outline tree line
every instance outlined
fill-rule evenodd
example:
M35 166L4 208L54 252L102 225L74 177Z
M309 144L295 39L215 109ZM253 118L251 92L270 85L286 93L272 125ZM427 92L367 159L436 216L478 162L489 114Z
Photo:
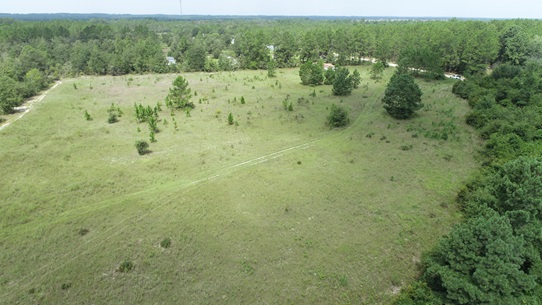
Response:
M411 21L327 20L291 19L201 20L167 21L163 20L60 20L31 22L0 19L0 101L4 113L11 112L12 108L45 87L54 79L82 74L95 75L115 75L188 71L229 71L239 69L266 69L271 65L279 68L298 67L307 62L322 60L341 66L362 64L364 58L378 58L382 62L396 61L425 73L441 75L443 70L464 74L474 74L484 71L490 65L505 57L521 61L540 51L542 44L542 22L533 20L463 21L457 20L423 22ZM176 65L167 64L166 55L175 58Z

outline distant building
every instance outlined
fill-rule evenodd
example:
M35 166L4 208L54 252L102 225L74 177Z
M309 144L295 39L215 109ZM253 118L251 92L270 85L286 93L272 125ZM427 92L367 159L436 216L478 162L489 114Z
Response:
M174 57L166 57L167 61L168 61L168 65L176 65L176 61Z
M325 63L324 66L324 70L330 70L328 69L335 70L335 66L333 64L329 63Z

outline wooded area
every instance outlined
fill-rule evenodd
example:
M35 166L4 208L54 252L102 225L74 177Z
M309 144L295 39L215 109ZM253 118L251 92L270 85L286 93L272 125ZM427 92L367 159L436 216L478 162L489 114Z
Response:
M10 112L12 108L45 87L55 79L83 74L94 75L115 75L188 71L211 71L245 69L267 69L272 54L278 68L297 67L306 62L321 60L341 66L362 64L364 58L378 58L384 62L393 61L429 74L440 75L444 70L466 75L482 72L490 65L502 60L510 59L520 63L530 56L540 56L542 23L532 20L494 21L463 21L457 20L424 22L408 21L379 22L362 20L337 20L281 19L171 21L145 20L96 20L80 21L60 20L31 22L2 19L0 23L0 93L3 112ZM175 58L177 65L168 65L166 55Z

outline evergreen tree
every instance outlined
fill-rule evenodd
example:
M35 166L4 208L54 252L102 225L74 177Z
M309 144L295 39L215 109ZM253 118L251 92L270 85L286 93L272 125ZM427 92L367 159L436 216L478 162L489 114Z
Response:
M190 102L190 98L192 97L188 82L182 76L178 76L173 83L173 87L169 89L169 93L165 100L166 107L173 109L177 109L194 108L194 103Z
M520 304L523 298L531 293L536 286L536 277L529 274L529 267L533 262L528 259L529 255L524 245L526 241L520 236L514 236L511 224L507 218L493 214L472 219L455 227L446 238L442 239L435 251L428 258L425 263L427 267L423 277L429 285L441 298L443 304Z
M421 100L422 93L419 87L415 82L413 77L405 72L398 70L392 77L389 82L386 89L384 98L382 100L384 107L391 116L397 119L409 119L415 112L423 107Z
M348 113L343 107L332 104L330 109L330 113L327 118L327 125L331 127L329 128L334 128L346 126L349 122Z
M327 85L332 85L335 79L336 74L334 69L330 68L329 67L326 71L325 69L324 76L325 77L324 84Z
M335 74L335 79L334 79L332 91L334 95L339 96L345 96L350 95L353 89L353 82L348 69L346 68L338 68Z
M383 62L379 61L372 65L370 75L371 73L371 79L378 80L379 80L383 77L383 73L385 69L385 65Z
M232 114L233 113L229 113L228 118L228 125L233 125L234 123L234 118Z
M351 77L352 83L352 85L353 89L357 89L361 83L361 76L358 70L354 70Z
M301 65L299 73L301 80L303 85L307 85L316 86L323 84L324 80L323 60L320 60L316 62L309 61Z

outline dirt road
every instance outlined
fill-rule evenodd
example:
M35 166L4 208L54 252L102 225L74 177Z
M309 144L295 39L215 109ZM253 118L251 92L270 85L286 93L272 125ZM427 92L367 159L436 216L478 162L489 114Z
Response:
M20 119L31 110L33 105L43 100L47 95L50 91L54 89L62 83L61 81L57 81L54 86L53 86L46 91L40 95L26 102L22 105L22 106L14 108L19 112L14 118L9 119L0 126L0 130L2 130L10 125Z

